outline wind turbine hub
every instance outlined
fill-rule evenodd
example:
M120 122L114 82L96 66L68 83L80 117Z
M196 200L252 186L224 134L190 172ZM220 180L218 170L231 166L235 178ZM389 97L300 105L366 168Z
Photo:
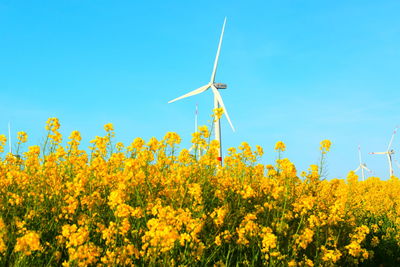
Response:
M227 89L227 84L221 83L214 83L213 85L218 89Z

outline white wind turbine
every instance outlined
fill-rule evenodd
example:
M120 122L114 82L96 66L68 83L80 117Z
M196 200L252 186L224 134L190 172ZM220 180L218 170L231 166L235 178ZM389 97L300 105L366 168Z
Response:
M398 127L396 127L393 133L387 149L387 151L383 152L371 152L368 154L380 154L387 155L389 165L389 169L390 177L394 176L394 174L392 162L392 156L395 152L394 149L391 148L395 134L396 134L397 130Z
M233 131L235 131L227 111L224 104L221 96L218 90L221 89L226 89L228 85L219 83L215 83L215 79L218 63L219 56L225 28L226 22L226 17L224 21L217 51L213 69L209 83L184 95L174 99L167 103L171 103L181 99L199 94L211 88L213 92L214 98L214 109L217 108L222 107L225 115ZM218 157L218 161L222 162L222 153L221 136L220 119L214 121L215 139L219 142L220 146Z
M362 162L361 153L360 145L358 146L359 154L359 165L356 170L353 171L356 172L360 170L361 169L362 174L362 178L363 182L365 180L364 171L365 170L371 173L371 169L370 171L366 166L366 164Z
M193 150L197 151L197 156L200 157L201 153L201 149L205 149L203 148L198 147L198 145L194 144L193 144L189 150L190 153ZM195 131L193 132L197 133L198 131L198 104L196 104L195 117Z

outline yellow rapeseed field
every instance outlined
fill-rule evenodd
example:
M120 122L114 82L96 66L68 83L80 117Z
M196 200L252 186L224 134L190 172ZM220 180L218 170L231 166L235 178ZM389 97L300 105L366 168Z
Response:
M41 146L23 147L28 137L24 132L18 133L18 156L3 152L7 141L5 135L0 137L0 266L234 266L238 265L263 266L353 266L357 265L374 266L400 266L400 181L395 177L385 181L373 177L363 182L351 171L346 180L335 179L331 180L324 179L323 165L332 144L327 140L322 141L320 148L322 166L311 165L308 171L299 173L293 163L283 157L286 146L282 141L276 144L276 162L272 165L259 164L259 158L264 154L261 147L252 148L245 142L237 148L230 148L221 167L217 159L219 143L210 140L210 133L208 127L200 127L192 141L202 154L177 147L182 139L175 133L167 133L162 140L136 138L128 146L113 142L114 133L113 124L104 125L105 135L94 138L89 149L80 148L81 137L79 132L73 131L63 146L59 120L51 117L47 123L47 137Z

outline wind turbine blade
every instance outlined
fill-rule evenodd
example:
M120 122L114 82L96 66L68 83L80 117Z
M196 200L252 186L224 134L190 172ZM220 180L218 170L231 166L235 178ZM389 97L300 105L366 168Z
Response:
M362 164L361 152L360 145L358 146L359 154L359 163Z
M394 161L399 168L400 168L400 164L399 163L395 158Z
M396 127L393 133L389 144L387 150L388 152L390 150L394 137L397 131L397 127Z
M184 95L174 99L168 102L169 103L171 103L181 99L195 95L203 92L207 90L210 86L210 84L206 84L208 85L203 86L188 93Z
M359 170L360 170L360 165L358 168L353 171L356 172Z
M235 131L235 129L230 119L229 115L225 106L222 99L221 95L219 93L218 89L213 85L211 85L212 90L218 102L221 106L223 109L227 119L233 131Z
M218 61L221 47L224 33L224 31L226 23L226 17L225 17L223 25L222 30L220 37L218 48L216 56L214 63L213 71L211 76L210 83L214 83L217 69Z
M371 152L368 154L388 154L388 152Z
M396 165L400 168L400 164L396 161Z
M362 168L363 168L369 172L372 173L372 171L365 166L363 164Z

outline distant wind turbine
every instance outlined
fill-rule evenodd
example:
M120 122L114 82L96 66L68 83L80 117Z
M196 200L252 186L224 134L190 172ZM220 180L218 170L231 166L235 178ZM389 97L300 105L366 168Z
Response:
M387 151L383 152L371 152L368 154L380 154L387 155L389 165L389 169L390 177L394 176L394 174L392 162L392 156L395 152L394 149L390 148L392 147L393 140L398 128L399 127L396 127L393 133L387 149Z
M365 170L371 173L371 169L370 171L366 166L366 164L362 162L361 151L360 146L358 146L359 154L359 165L356 170L353 171L356 172L360 170L361 169L362 174L362 178L363 182L365 180L364 171Z
M197 146L199 145L193 144L189 150L190 153L193 149L194 150L197 152L197 156L200 157L201 153L201 149L205 149L204 148ZM195 131L193 132L197 133L198 131L198 104L196 104L195 117Z
M228 85L219 83L215 83L215 79L221 47L226 23L226 17L224 21L217 51L213 69L209 83L184 95L174 99L167 103L171 103L181 99L199 94L211 88L214 95L214 109L217 108L222 107L225 115L233 131L235 130L228 114L221 96L218 90L221 89L226 89ZM222 162L222 155L221 134L220 119L216 119L214 122L215 135L215 139L219 142L220 146L218 157L218 161Z

